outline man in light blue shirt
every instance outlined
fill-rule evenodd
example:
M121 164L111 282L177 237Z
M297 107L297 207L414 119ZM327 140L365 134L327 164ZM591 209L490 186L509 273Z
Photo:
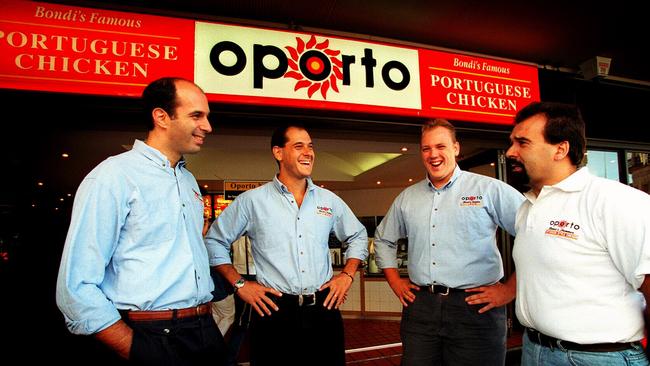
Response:
M124 359L134 364L200 365L218 363L225 354L223 339L210 314L213 284L210 275L207 252L202 239L203 202L196 180L186 168L183 154L198 152L206 136L212 130L208 120L209 106L205 94L192 82L176 78L162 78L151 83L142 93L146 110L150 117L148 137L145 141L135 140L132 150L107 159L90 172L82 182L77 192L58 276L56 298L70 331L76 334L93 335Z
M402 365L503 365L505 361L506 343L506 322L505 305L514 299L515 291L514 274L504 285L499 281L504 275L501 257L496 244L497 225L513 235L516 212L525 197L506 183L492 178L460 170L455 162L461 148L455 136L455 128L446 120L438 119L426 122L422 129L421 156L428 175L425 179L404 190L396 199L376 230L375 245L377 265L382 268L391 288L404 306L401 328L403 347ZM397 240L408 237L408 278L400 279L396 258Z
M342 319L338 308L344 301L358 266L367 256L367 232L345 203L335 194L314 184L310 178L315 156L310 136L304 128L296 126L285 126L274 131L271 143L272 153L279 166L279 173L271 182L242 194L235 199L214 222L205 239L211 262L235 287L236 294L255 309L251 323L251 365L345 365ZM232 243L244 233L250 238L258 281L246 281L232 266L229 251ZM328 245L329 234L333 232L339 240L348 244L345 266L340 274L333 276L332 263Z

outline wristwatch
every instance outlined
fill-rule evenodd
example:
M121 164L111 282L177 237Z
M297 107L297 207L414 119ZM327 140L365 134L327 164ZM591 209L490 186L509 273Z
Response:
M245 285L246 282L244 278L242 277L240 277L233 285L234 289L234 293L235 293L241 288Z

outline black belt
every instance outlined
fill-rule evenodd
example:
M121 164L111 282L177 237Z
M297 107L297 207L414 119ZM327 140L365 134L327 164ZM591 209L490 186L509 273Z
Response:
M640 344L639 342L617 343L606 343L584 344L580 344L551 337L537 331L531 328L526 328L528 337L532 342L551 349L556 348L561 348L566 350L570 350L586 352L616 352L634 348Z
M461 289L452 288L440 285L427 285L423 286L419 286L420 290L429 292L434 294L449 295L449 293L456 292L465 292L463 291L465 290Z
M298 295L290 294L283 293L281 297L271 295L274 302L278 304L282 304L301 307L305 306L322 305L329 292L329 288L310 294L302 294Z

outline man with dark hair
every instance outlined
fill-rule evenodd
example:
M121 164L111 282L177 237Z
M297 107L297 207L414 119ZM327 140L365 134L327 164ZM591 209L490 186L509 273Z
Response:
M522 109L516 117L507 156L512 159L514 172L528 175L531 190L525 194L527 199L518 211L516 223L517 234L512 255L517 269L517 290L516 313L520 322L527 328L523 343L522 365L649 365L639 341L644 337L644 308L647 317L650 292L650 196L643 192L614 181L592 176L586 167L580 168L586 150L585 125L576 107L569 105L537 102Z
M504 285L499 281L504 275L502 261L496 242L497 225L514 235L514 219L523 196L511 186L494 178L460 170L456 163L460 148L453 125L446 120L438 119L424 123L421 138L421 156L427 174L425 179L405 189L395 200L375 232L375 252L377 263L383 270L389 285L404 307L401 326L403 349L402 366L433 365L504 365L506 349L506 310L504 305L513 300L515 293L515 275L511 276ZM400 278L396 262L397 240L408 237L408 278Z
M290 125L275 131L272 138L272 153L279 166L279 172L271 182L242 194L235 199L214 222L205 239L211 262L236 289L236 294L255 309L250 327L252 365L307 365L344 366L345 361L342 319L338 308L344 301L358 266L367 256L367 232L345 203L335 194L314 184L311 177L315 156L310 136L304 128ZM229 253L231 244L244 233L251 239L252 254L256 268L256 281L246 281L233 267ZM330 233L334 233L339 240L348 243L345 268L334 277L328 243Z
M76 194L71 221L60 266L56 293L57 303L64 316L69 330L76 334L91 335L132 364L159 365L196 365L219 364L226 354L223 339L210 313L213 284L210 275L207 252L202 240L203 202L195 177L186 169L183 154L199 152L206 136L212 130L208 120L209 106L205 94L192 82L177 78L164 78L152 82L142 93L152 126L145 141L136 140L131 151L106 159L85 177Z

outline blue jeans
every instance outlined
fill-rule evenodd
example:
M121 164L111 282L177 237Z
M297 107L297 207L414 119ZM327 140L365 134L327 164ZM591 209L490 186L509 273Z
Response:
M503 366L505 362L506 346L506 318L505 307L496 308L479 315L478 310L485 305L469 305L464 301L468 294L464 292L452 292L448 295L432 294L426 291L418 291L414 303L403 309L401 327L401 335L403 346L402 366L446 365L453 366Z
M523 366L592 366L615 366L619 365L636 366L646 366L650 364L641 346L637 346L631 349L615 352L589 352L568 350L561 348L556 348L552 349L532 342L529 338L527 331L523 337L522 359L521 364Z

